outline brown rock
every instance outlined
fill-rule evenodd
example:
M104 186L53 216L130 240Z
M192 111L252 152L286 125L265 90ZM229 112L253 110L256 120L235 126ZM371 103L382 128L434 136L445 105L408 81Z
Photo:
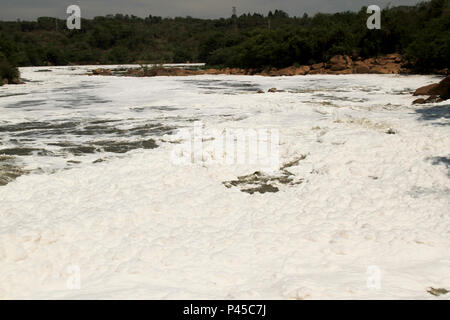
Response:
M371 66L370 71L370 73L381 74L398 74L400 71L401 67L399 64L391 63L387 63L389 64L381 65L377 65Z
M376 58L374 62L375 64L384 66L385 65L391 62L391 60L386 58L387 57L378 57L380 58Z
M274 68L273 68L267 73L272 77L279 76L282 74L279 71Z
M426 100L422 98L420 98L415 100L414 100L412 104L414 105L415 104L422 104L426 103Z
M344 70L338 72L337 74L352 74L353 72L354 71L350 68L348 68Z
M370 69L370 73L377 74L396 74L400 72L401 66L397 64L388 64L384 65L376 65L371 67Z
M352 59L348 56L336 55L331 58L329 62L330 64L330 70L333 71L338 71L340 72L344 70L349 69L352 65L353 64ZM347 74L348 71L343 72Z
M406 68L402 67L401 67L399 71L399 74L412 74L412 71Z
M390 54L386 56L386 58L394 61L395 62L400 62L402 61L402 57L401 55L397 53L392 53L394 54Z
M336 55L332 57L329 61L330 63L334 65L335 64L340 64L345 65L346 63L346 58L345 60L344 56L340 55Z
M384 74L386 73L386 69L382 66L374 65L376 66L371 66L370 70L369 72L373 74Z
M275 88L271 88L267 91L270 93L276 93L278 90Z
M311 67L309 66L302 66L298 68L297 67L296 74L297 75L305 75L309 73L311 69Z
M142 76L144 75L144 71L142 69L132 68L133 69L128 69L125 74L127 76Z
M347 68L347 65L344 63L337 63L332 65L331 64L330 70L333 71L339 71L343 70Z
M333 71L339 71L347 69L347 66L352 63L350 57L346 57L339 55L336 56L332 57L330 60L330 70Z
M376 61L376 59L374 58L370 58L363 60L364 64L369 65L374 65Z
M363 64L359 65L358 65L354 68L354 72L360 74L366 74L370 73L370 70L368 66Z
M313 64L311 67L312 70L318 70L324 67L324 63L316 63L318 64Z
M355 61L354 64L355 68L357 66L366 66L366 67L368 66L364 61L360 60L359 61Z
M306 66L299 67L297 68L292 66L287 68L281 69L275 72L274 74L278 76L289 76L300 75L304 75L308 72L310 68Z
M319 68L321 69L315 69L311 70L308 74L310 75L325 74L327 73L327 70L323 68Z
M354 63L355 66L354 71L357 73L364 73L387 74L395 74L404 73L408 70L403 69L401 63L402 59L401 55L397 54L390 54L390 55L374 58L369 58L362 61L358 61ZM361 68L355 68L359 66ZM369 70L365 69L368 68Z
M416 90L413 95L415 96L424 95L430 95L434 94L434 90L440 85L436 83L434 84L432 84L421 87Z
M204 72L205 74L214 75L220 74L220 70L214 69L206 69Z
M145 76L166 76L168 71L163 67L154 67L147 70L145 72Z
M418 89L414 92L414 96L421 95L429 95L430 97L426 99L424 103L431 103L440 102L445 100L450 99L450 76L448 76L437 84L432 84L422 87ZM413 103L420 103L421 99L417 99Z
M450 74L450 70L447 68L440 70L437 71L437 74L443 75L446 76L444 75L448 75Z
M401 65L397 63L390 62L385 65L384 66L388 73L392 74L396 74L400 73Z
M353 72L354 71L350 68L346 68L342 70L335 71L331 69L325 70L324 73L326 74L337 75L352 74Z
M438 103L444 101L441 97L436 95L432 95L426 99L422 98L417 99L413 101L413 104L421 104L434 103Z
M349 66L353 64L353 62L351 58L352 57L346 56L344 56L344 58L346 62L347 65Z
M160 75L169 75L180 76L184 76L189 74L188 70L187 70L180 68L173 68L175 69L168 70L162 74Z
M0 86L2 85L13 84L17 85L18 84L23 84L25 83L20 80L20 79L16 77L17 78L13 78L9 80L6 78L2 79L1 77L0 79Z
M440 98L444 100L449 99L450 99L450 76L448 76L440 82L438 86L435 90L436 92L435 94L440 96Z
M431 96L425 100L425 103L438 103L444 101L441 97L436 95L433 95Z
M361 61L356 61L353 66L353 69L355 73L370 73L370 68L368 64L363 61L359 60Z
M286 68L285 68L272 72L273 75L278 76L291 76L295 75L296 69L295 67L288 67Z
M100 69L96 69L92 70L92 74L95 75L100 75L104 76L108 75L112 75L112 74L111 70L107 69L99 68Z
M294 73L294 75L306 75L307 73L307 72L304 68L300 67L299 68L295 68Z
M245 74L244 70L243 70L239 68L233 68L230 70L230 74L235 75L243 75Z

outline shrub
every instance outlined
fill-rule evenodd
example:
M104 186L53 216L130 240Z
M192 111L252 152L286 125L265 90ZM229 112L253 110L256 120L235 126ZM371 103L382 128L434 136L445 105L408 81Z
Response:
M2 85L5 78L10 83L14 80L19 78L19 72L18 68L9 63L9 62L5 57L4 55L0 53L0 85Z

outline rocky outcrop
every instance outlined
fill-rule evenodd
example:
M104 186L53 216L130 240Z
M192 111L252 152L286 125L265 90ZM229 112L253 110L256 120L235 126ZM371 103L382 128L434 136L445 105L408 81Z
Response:
M99 68L97 69L92 70L92 74L95 75L112 75L112 71L108 69Z
M414 104L435 103L450 99L450 76L448 76L441 81L442 82L421 87L416 90L413 95L416 96L426 95L430 96L426 99L424 98L420 98L413 101L413 105Z
M205 74L213 75L217 75L220 74L220 70L216 69L206 69L205 72Z
M393 63L390 63L381 65L376 65L372 66L369 70L369 73L378 74L397 74L401 73L401 66L398 64Z
M1 79L0 84L0 85L15 84L23 84L23 82L18 78L14 78L10 80L9 80L5 78L6 79Z
M311 65L311 70L315 70L313 71L323 69L325 65L324 63L319 63Z
M338 55L334 56L326 63L318 63L310 65L294 66L279 69L271 68L267 68L263 70L232 68L197 70L192 70L181 68L167 68L160 66L153 67L131 68L127 70L123 75L128 76L142 77L163 76L184 76L205 74L214 75L250 75L273 76L293 76L304 75L327 74L341 75L342 74L391 74L408 73L408 70L403 67L403 59L401 55L397 54L391 54L381 57L364 59L358 58L354 59L345 55ZM99 68L91 71L93 75L104 75L102 76L112 75L114 71Z
M329 62L329 69L332 71L343 71L347 69L351 69L353 63L351 58L347 56L344 56L339 55L332 57Z
M366 74L370 73L370 67L365 63L361 61L357 61L354 65L353 70L354 73L361 74Z
M445 69L437 70L436 72L437 74L445 76L450 75L450 69L448 68L443 68Z
M307 67L305 66L303 67L298 67L300 68L294 67L289 67L278 70L272 70L269 74L269 75L274 76L286 76L305 75L307 72Z
M382 57L365 59L358 58L354 61L351 57L344 55L338 55L334 56L326 63L319 63L309 66L291 67L278 70L272 70L259 73L260 75L269 76L281 76L326 74L333 74L337 75L344 74L392 74L409 73L409 71L403 67L403 59L401 55L397 54L391 54Z

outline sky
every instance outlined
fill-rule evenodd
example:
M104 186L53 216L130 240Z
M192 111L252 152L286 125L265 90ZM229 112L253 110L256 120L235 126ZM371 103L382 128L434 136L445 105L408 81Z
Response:
M183 16L191 16L197 18L215 18L231 16L233 5L237 8L238 15L249 12L266 14L271 10L280 9L285 11L292 16L300 16L304 13L313 14L318 12L331 13L350 10L357 11L363 6L378 5L382 8L389 4L393 6L402 5L412 5L422 1L416 0L298 0L82 0L78 1L74 0L0 0L0 20L33 20L41 16L46 16L63 18L67 17L66 10L69 5L80 5L82 18L89 18L117 13L130 14L142 17L150 15L168 17Z

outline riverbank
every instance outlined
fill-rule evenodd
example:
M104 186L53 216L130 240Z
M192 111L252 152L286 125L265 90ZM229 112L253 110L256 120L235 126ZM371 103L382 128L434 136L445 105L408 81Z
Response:
M89 74L94 75L101 75L105 76L118 75L136 77L173 76L214 75L254 75L274 77L281 76L315 75L320 74L340 75L347 74L413 74L412 70L404 59L402 55L396 53L374 58L362 59L361 57L353 59L349 56L337 55L331 58L328 62L309 65L287 67L282 69L268 68L260 70L256 69L228 68L218 68L192 69L181 67L151 66L145 66L121 69L117 70L102 68L93 69ZM446 75L450 73L447 68L442 70L437 70L435 74Z

